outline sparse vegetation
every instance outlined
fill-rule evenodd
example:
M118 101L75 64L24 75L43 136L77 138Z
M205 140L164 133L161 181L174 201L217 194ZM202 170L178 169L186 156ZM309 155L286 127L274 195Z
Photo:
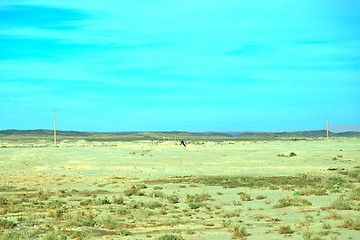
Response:
M251 201L251 196L248 194L244 192L238 192L237 195L239 195L241 200L244 201Z
M15 227L16 225L15 223L9 220L4 219L0 219L0 230L7 229L11 229Z
M107 239L116 238L133 239L137 238L160 239L206 239L213 231L230 236L235 239L251 238L252 234L264 238L277 236L281 238L326 239L334 239L344 237L355 239L356 234L359 230L358 212L360 208L360 169L356 164L357 155L352 152L349 145L345 146L345 140L337 147L330 146L307 150L299 145L304 139L293 142L293 138L288 138L291 149L271 146L272 142L237 142L219 141L218 146L230 147L228 152L219 152L219 156L227 162L231 162L231 174L219 176L213 175L193 176L191 171L185 176L157 177L157 163L147 162L150 166L142 167L136 162L136 167L116 165L113 171L121 169L112 177L107 176L89 179L65 176L80 174L86 171L68 169L65 175L49 176L33 175L40 179L29 183L32 177L27 175L19 180L13 176L2 181L0 188L0 240L15 239ZM268 171L271 175L256 176L251 168L257 167L257 163L245 162L254 154L262 154L261 151L269 151L269 160L281 163L281 174L287 174L287 164L294 164L298 161L311 161L318 156L320 160L316 165L327 162L324 170L318 173L306 172L300 173L303 169L292 168L288 171L290 176L276 176L277 167ZM96 143L98 148L106 146L106 151L116 150L116 155L134 161L142 161L150 157L149 150L161 162L157 150L171 146L180 146L168 140L151 146L159 149L148 150L140 143L123 143L109 144L102 142ZM177 159L183 163L171 163L176 167L189 165L189 154L199 154L199 147L205 148L208 154L216 144L212 143L200 144L194 142L185 148L178 148L182 155ZM249 175L236 175L236 162L232 160L232 151L242 152L241 161L249 164ZM346 148L341 155L334 151L340 147ZM28 159L37 158L24 155L24 162L31 163ZM284 158L276 158L278 152L285 152ZM267 147L258 152L257 144ZM191 163L198 167L196 159L191 159ZM259 225L265 230L261 233L257 230ZM338 157L336 162L331 161L332 156ZM204 171L217 167L209 165ZM11 151L10 147L2 151ZM22 186L22 181L26 182L26 186ZM149 177L154 171L154 178ZM324 144L319 140L317 144ZM83 149L87 146L80 145Z
M286 197L287 198L283 198L279 199L277 204L272 207L275 208L281 208L293 206L308 206L313 204L306 199L305 199L298 197L294 198Z
M163 235L157 238L159 240L184 240L181 236L173 234L166 234L164 235Z
M280 234L293 234L294 232L289 225L285 225L287 226L280 226L278 230Z
M360 231L360 219L358 218L354 219L356 218L348 218L344 219L344 220L341 226L341 227L348 228L352 230L355 230Z

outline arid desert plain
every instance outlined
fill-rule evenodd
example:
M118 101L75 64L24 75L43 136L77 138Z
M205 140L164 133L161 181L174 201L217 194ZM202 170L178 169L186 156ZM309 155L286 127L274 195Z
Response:
M310 138L298 140L226 141L186 141L187 147L180 145L180 140L90 141L83 139L61 139L55 148L50 139L0 138L0 239L194 239L277 239L360 239L360 137L332 137L330 138Z

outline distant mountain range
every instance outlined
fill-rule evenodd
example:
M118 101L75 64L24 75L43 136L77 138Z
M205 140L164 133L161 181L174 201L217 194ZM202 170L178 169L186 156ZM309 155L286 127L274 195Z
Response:
M305 137L326 137L326 129L319 130L299 131L269 132L260 132L238 131L224 131L192 132L182 131L160 132L90 132L68 131L57 131L57 136L65 137L84 137L88 139L103 139L110 138L115 140L118 139L148 139L171 138L185 139L196 138L234 138L234 137L242 139L268 139L287 138L292 137L296 138ZM18 130L13 129L9 130L4 130L0 131L0 136L4 136L43 137L49 137L53 135L53 130L40 129L32 130ZM329 136L348 137L360 136L360 125L338 125L329 127Z
M330 125L328 130L334 133L349 132L360 132L360 125ZM322 129L322 130L326 130L326 127Z

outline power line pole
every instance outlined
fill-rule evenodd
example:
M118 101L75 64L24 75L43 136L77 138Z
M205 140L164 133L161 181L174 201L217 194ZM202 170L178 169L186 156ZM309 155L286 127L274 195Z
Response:
M55 118L56 109L54 112L54 147L56 147L56 116Z
M329 133L328 122L328 118L326 121L327 135L327 140L329 137Z

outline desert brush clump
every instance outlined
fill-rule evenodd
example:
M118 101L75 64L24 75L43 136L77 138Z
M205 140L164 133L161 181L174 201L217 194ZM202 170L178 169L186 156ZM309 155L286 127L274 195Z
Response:
M268 197L264 195L258 195L254 198L257 200L262 200Z
M204 201L211 200L211 195L204 191L200 194L191 195L187 194L186 197L186 203L191 203L189 202L196 203L200 203Z
M0 205L7 205L11 202L9 200L4 198L0 198Z
M169 203L174 204L181 202L180 201L178 196L176 195L170 195L172 196L168 196L167 199Z
M156 190L154 191L149 193L148 195L149 197L158 198L164 198L165 196L165 194L161 191Z
M294 232L289 225L282 225L284 226L280 226L278 229L278 232L281 234L293 234Z
M272 207L273 208L282 208L292 206L308 206L313 204L306 199L301 198L297 197L284 197L286 198L281 198L279 199L277 204Z
M144 183L141 183L133 185L129 188L130 189L124 190L123 194L126 196L133 196L131 195L138 196L144 196L145 194L145 192L141 190L144 189L148 188L147 187Z
M112 215L108 215L108 216L101 218L97 221L102 227L109 229L114 229L121 228L122 226L121 219L117 218L116 217Z
M197 209L204 206L204 204L203 203L195 202L189 202L188 205L190 209Z
M115 194L112 198L112 201L110 201L114 204L123 205L125 205L125 204L123 196L115 196Z
M36 239L36 235L28 230L24 227L20 227L20 228L9 229L2 232L0 232L0 240L11 240L24 239L29 240Z
M129 236L133 234L128 230L128 229L121 227L117 230L120 236Z
M232 225L228 226L228 231L232 233L234 238L237 239L245 239L247 235L249 235L246 230L246 227L244 226L234 225L230 224Z
M358 218L348 218L344 219L344 220L341 226L341 227L346 228L353 230L355 230L360 231L360 219Z
M251 197L248 193L242 192L238 192L237 195L239 195L242 202L243 201L251 201L252 200Z
M160 236L156 239L159 240L183 240L185 239L181 236L173 234L165 234Z
M6 219L0 219L0 230L7 229L11 229L15 227L17 225L14 222Z
M48 190L40 189L37 193L36 195L38 199L42 201L47 200L50 198L51 194L52 193Z
M292 152L288 155L283 154L279 154L276 156L281 157L294 157L298 155L294 152Z
M339 210L357 210L357 206L354 201L352 201L348 199L343 196L340 196L338 199L331 203L331 207L332 207Z

